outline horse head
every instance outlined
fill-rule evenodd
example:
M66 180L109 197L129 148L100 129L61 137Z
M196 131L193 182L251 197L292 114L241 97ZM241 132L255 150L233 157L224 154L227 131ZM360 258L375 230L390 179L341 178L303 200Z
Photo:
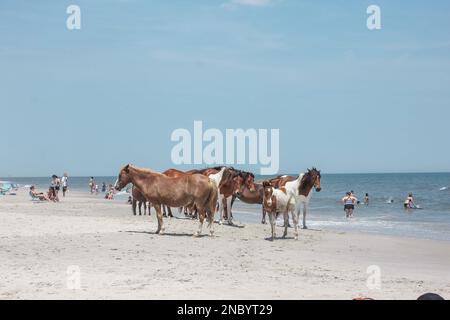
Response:
M272 199L273 191L273 187L269 181L263 181L263 200L266 205L270 207L272 206Z
M233 191L233 195L240 197L243 192L244 180L244 178L242 174L234 171L232 179Z
M312 169L308 169L301 179L299 186L299 194L306 196L307 196L312 188L315 188L316 192L320 192L321 190L321 175L320 171L313 167Z
M116 181L114 187L117 191L121 191L124 187L130 183L131 183L130 172L130 165L128 164L122 168L119 173Z
M321 175L320 170L317 170L314 166L311 170L309 169L308 168L308 173L310 176L313 182L313 185L317 193L321 191Z
M254 192L256 189L254 182L254 174L249 172L244 172L244 183L246 188L249 189L250 192Z

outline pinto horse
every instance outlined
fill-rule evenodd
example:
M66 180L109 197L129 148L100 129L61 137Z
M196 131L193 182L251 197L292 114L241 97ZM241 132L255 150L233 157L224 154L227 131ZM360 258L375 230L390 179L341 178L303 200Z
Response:
M297 178L292 176L286 175L281 175L279 176L278 176L267 181L271 184L269 185L271 185L276 188L280 188L280 187L285 185L287 182L296 180Z
M198 174L190 175L187 174L172 178L160 173L151 170L139 168L132 165L126 165L120 171L114 188L119 191L123 189L127 184L132 183L144 195L147 200L151 202L157 213L158 225L157 234L163 234L165 229L163 223L163 218L161 210L161 205L166 205L172 207L179 207L193 205L197 207L199 214L199 223L198 230L194 235L198 237L201 233L204 220L206 213L208 220L208 226L210 230L210 235L213 236L213 225L216 202L217 202L217 188L213 182L207 177Z
M264 181L263 184L264 191L263 206L267 213L268 213L271 227L271 241L273 241L276 235L275 227L276 223L276 217L278 213L282 213L284 218L284 229L283 238L287 237L287 231L289 223L289 212L291 212L294 225L294 237L296 241L298 238L298 217L295 212L295 199L289 195L285 187L281 187L278 189L274 188L269 181Z
M295 200L295 209L297 216L297 221L300 214L301 208L301 204L303 204L303 229L307 229L306 222L306 215L309 204L312 194L312 190L314 187L317 192L321 192L321 175L320 171L313 167L312 169L308 169L306 173L300 174L298 178L293 181L289 181L284 184L284 186L289 195ZM279 186L282 187L283 185Z

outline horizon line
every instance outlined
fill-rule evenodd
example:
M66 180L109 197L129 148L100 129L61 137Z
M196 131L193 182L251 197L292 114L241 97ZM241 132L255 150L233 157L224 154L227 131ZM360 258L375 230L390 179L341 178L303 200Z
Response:
M450 174L450 171L419 171L415 172L407 171L403 172L389 171L384 172L322 172L322 174L329 175L346 175L369 174ZM14 176L11 175L7 176L0 176L0 178L48 178L52 175L24 176ZM73 178L78 178L99 177L113 177L118 175L116 174L112 175L73 175L75 176L67 175ZM261 176L266 176L287 175L297 175L297 173L293 174L294 173L279 173L272 175L265 175L255 174Z

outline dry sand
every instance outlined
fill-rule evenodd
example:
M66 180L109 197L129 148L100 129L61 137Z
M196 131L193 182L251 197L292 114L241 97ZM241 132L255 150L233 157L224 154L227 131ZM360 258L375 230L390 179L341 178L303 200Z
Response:
M7 299L210 299L351 299L360 295L380 299L414 299L426 292L436 292L450 300L450 242L445 242L318 230L301 230L299 241L293 240L291 228L288 238L271 242L264 239L271 233L268 225L248 225L237 227L215 225L216 237L191 237L197 226L197 221L182 219L165 219L166 235L155 235L156 216L133 216L129 205L105 200L92 196L73 192L59 203L32 203L24 190L16 196L0 196L0 299ZM367 288L367 267L377 265L381 272L381 289Z

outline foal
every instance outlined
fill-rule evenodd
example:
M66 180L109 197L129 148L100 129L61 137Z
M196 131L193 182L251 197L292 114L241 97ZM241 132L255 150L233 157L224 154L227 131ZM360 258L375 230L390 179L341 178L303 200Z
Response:
M295 202L294 198L290 196L287 192L285 187L281 187L278 189L274 188L268 180L263 182L264 191L263 206L266 212L268 213L271 226L271 241L273 241L276 235L275 226L276 228L276 219L277 213L282 213L284 218L284 229L283 238L287 237L287 232L289 216L289 212L291 212L294 225L294 237L296 241L298 238L298 218L294 211L295 211Z

